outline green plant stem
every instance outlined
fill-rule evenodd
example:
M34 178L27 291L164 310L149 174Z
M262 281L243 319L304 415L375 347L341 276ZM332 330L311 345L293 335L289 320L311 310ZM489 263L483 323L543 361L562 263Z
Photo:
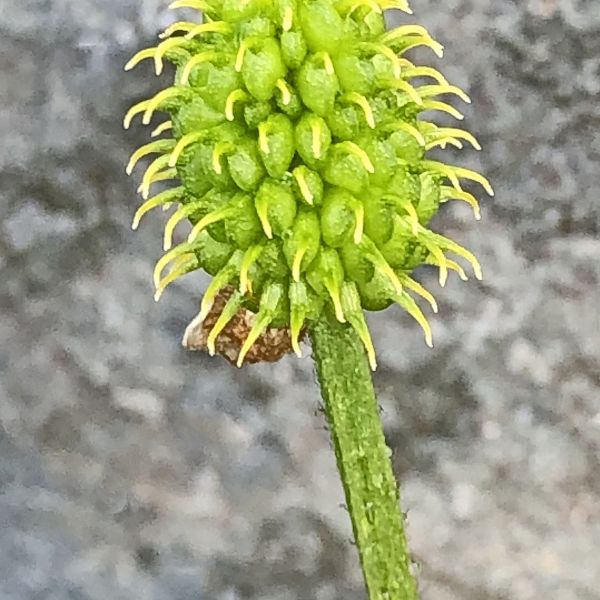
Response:
M352 327L338 322L329 311L325 311L312 327L310 332L315 362L340 474L344 489L366 585L370 600L418 600L417 586L410 567L411 563L406 540L397 484L392 470L390 449L386 445L367 358L360 340Z

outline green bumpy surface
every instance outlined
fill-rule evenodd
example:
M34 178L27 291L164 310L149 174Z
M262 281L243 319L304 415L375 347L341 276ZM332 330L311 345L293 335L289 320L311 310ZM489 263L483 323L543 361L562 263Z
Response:
M471 204L478 218L478 201L461 187L460 179L476 180L492 195L488 180L469 170L426 159L427 150L448 145L461 147L465 140L479 150L475 137L460 129L440 127L419 118L424 111L442 111L462 120L460 112L437 97L451 93L468 102L468 97L432 68L415 66L403 55L416 46L428 46L440 56L443 48L419 25L404 25L386 32L383 11L392 7L411 13L405 0L177 0L171 7L201 10L203 22L177 22L166 29L158 46L140 51L127 65L127 70L146 58L154 61L157 74L162 72L164 59L176 65L174 84L150 99L135 105L125 117L126 128L138 113L147 125L156 111L168 112L170 118L153 132L154 137L166 135L140 148L131 158L128 173L144 156L157 155L146 171L140 189L145 201L136 214L133 228L150 208L176 206L165 227L164 254L157 264L154 276L158 299L168 284L192 270L203 269L214 277L202 300L200 319L207 315L219 290L230 284L237 288L208 341L213 353L215 338L242 305L257 313L255 324L240 353L239 363L267 326L290 326L294 350L299 354L299 334L330 302L339 321L347 321L359 332L374 368L376 359L362 310L379 310L397 302L419 322L430 345L431 332L425 316L409 292L425 299L436 310L435 299L409 275L422 263L438 265L442 286L450 268L466 279L464 271L447 253L469 260L479 278L480 267L472 253L426 227L441 203L454 198ZM184 219L193 224L188 240L172 248L173 229ZM180 184L149 199L151 186L159 181L177 179Z

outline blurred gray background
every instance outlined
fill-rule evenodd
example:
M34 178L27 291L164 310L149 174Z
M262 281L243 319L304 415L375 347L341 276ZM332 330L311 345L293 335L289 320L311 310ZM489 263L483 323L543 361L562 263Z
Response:
M197 309L204 278L192 275L168 291L158 306L152 301L151 270L160 250L161 214L152 214L135 234L128 229L136 203L135 182L123 174L127 155L147 138L140 126L124 133L120 123L127 107L160 87L147 62L128 75L121 68L136 49L152 44L158 30L174 19L163 0L0 0L0 502L0 600L361 600L365 598L339 482L323 422L310 357L236 370L221 360L182 351L180 336ZM435 224L476 252L484 266L485 281L463 283L454 278L440 291L433 271L423 270L420 277L439 297L441 312L433 320L436 348L428 351L416 324L394 308L371 318L381 364L375 378L409 523L410 538L425 600L600 600L600 320L599 316L600 226L600 13L597 0L414 0L414 22L424 23L446 47L443 72L474 97L465 123L483 141L484 152L451 157L488 173L498 193L483 203L483 221L476 223L465 205L446 207ZM428 53L417 57L437 65Z

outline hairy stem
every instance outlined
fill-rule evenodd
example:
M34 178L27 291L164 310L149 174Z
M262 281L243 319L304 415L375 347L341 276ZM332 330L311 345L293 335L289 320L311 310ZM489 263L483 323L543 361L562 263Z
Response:
M390 459L391 451L386 445L367 358L358 336L350 326L339 323L329 311L325 311L311 329L313 353L340 474L344 489L366 585L370 600L418 600L416 583L410 568L411 564L399 502L399 494Z

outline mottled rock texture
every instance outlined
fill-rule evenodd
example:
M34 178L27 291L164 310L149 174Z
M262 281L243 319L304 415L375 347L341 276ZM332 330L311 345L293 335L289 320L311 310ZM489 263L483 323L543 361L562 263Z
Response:
M160 214L152 215L135 235L128 228L136 202L135 183L124 176L124 163L131 150L146 138L140 128L126 134L120 127L125 108L159 87L147 64L126 76L121 69L127 58L172 18L160 0L0 0L0 179L0 598L10 600L360 600L365 599L335 466L321 415L310 358L235 369L223 360L181 350L180 337L196 310L204 281L195 275L168 290L159 306L152 300L151 267L160 253ZM597 0L415 0L415 19L427 25L446 47L445 74L473 95L467 123L485 145L483 154L467 153L463 159L490 175L498 195L484 205L484 221L475 224L465 206L448 207L437 221L452 237L469 245L482 258L485 282L452 282L438 294L442 311L433 321L436 349L427 350L417 327L402 311L391 310L371 317L381 365L376 378L410 527L411 544L420 567L423 600L591 600L600 598L600 388L599 233L600 17ZM436 290L435 273L424 270L421 278Z

